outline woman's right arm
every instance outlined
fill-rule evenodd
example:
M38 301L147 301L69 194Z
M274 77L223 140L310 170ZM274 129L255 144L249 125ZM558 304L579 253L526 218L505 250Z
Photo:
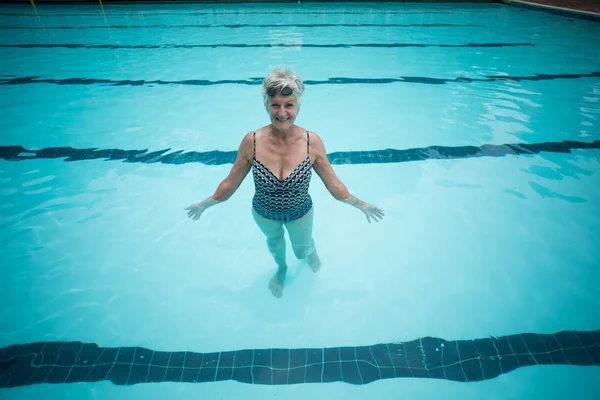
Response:
M312 137L311 145L311 149L315 155L315 161L313 165L315 171L323 181L327 189L332 195L336 199L359 209L365 214L368 222L370 223L372 219L377 222L384 217L384 212L379 207L364 202L351 195L346 187L336 175L328 159L326 151L323 143L319 136L315 133Z
M197 203L185 208L188 212L189 217L196 220L200 217L203 211L212 206L223 202L229 199L239 187L249 172L252 164L254 143L253 140L253 133L249 132L243 139L239 147L236 159L227 177L221 182L212 196L201 202Z

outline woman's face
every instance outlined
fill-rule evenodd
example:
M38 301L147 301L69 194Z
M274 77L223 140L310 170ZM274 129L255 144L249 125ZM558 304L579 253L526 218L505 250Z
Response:
M278 93L268 99L268 107L270 119L272 124L276 130L285 132L286 131L293 127L298 111L296 96L293 94L285 96L280 93Z

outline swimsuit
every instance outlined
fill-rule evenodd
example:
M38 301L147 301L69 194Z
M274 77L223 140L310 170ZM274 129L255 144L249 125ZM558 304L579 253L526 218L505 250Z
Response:
M289 176L282 181L260 162L256 158L256 134L254 131L254 141L253 174L256 191L252 201L253 208L258 214L267 219L288 221L297 219L305 215L312 208L312 199L308 192L310 182L312 174L312 167L309 154L309 139L307 130L307 158L302 162L293 170Z

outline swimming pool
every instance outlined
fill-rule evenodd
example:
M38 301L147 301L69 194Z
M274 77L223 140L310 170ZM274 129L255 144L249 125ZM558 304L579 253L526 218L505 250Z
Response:
M38 6L0 6L0 107L4 112L0 124L0 261L0 392L3 398L266 398L441 398L592 398L600 393L600 302L599 285L600 201L600 59L598 23L497 4L328 4L170 5ZM268 122L260 97L260 80L277 65L292 67L308 86L297 123L320 134L337 173L354 195L383 207L387 215L381 223L369 225L357 211L331 198L318 178L310 188L315 205L315 237L324 266L316 275L288 255L290 274L282 299L274 299L266 286L275 266L249 211L253 185L248 177L232 199L207 211L198 222L188 220L183 208L210 195L229 170L242 135Z

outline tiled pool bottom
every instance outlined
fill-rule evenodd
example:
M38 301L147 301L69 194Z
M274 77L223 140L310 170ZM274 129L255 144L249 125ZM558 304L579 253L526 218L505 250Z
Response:
M46 383L98 382L108 380L118 385L128 385L157 382L176 382L199 383L233 380L249 384L270 385L341 382L357 385L367 384L381 379L404 378L430 378L464 382L488 380L525 366L557 364L584 366L600 366L600 330L590 331L563 331L552 334L527 333L470 340L448 341L440 338L426 337L411 341L377 344L372 346L288 349L251 349L213 353L155 351L139 347L101 348L94 343L71 342L42 342L10 346L0 349L0 388L14 387Z

